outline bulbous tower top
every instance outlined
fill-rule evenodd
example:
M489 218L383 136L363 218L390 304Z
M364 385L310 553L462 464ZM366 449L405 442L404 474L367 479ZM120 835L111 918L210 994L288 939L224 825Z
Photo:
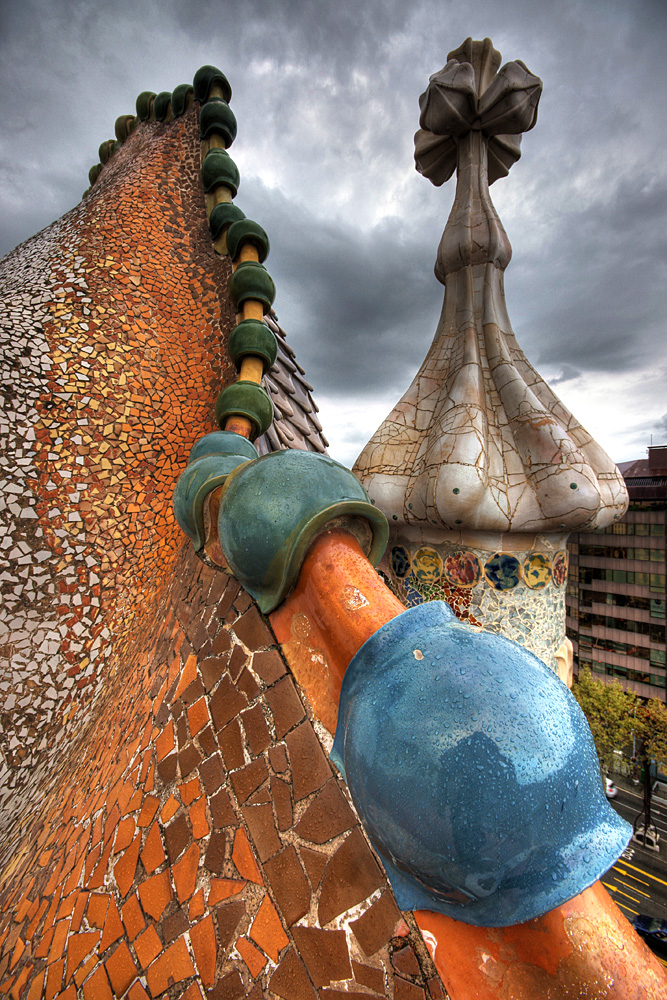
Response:
M374 502L389 516L390 524L459 530L538 533L570 531L607 524L624 513L628 500L620 471L531 366L516 341L507 312L504 293L504 271L511 258L511 245L489 195L489 185L506 174L520 155L521 133L535 126L542 83L520 60L504 64L490 41L467 40L449 55L445 67L430 78L429 86L420 99L420 128L415 137L416 168L438 186L457 173L456 197L437 253L436 276L446 287L442 316L429 352L407 392L364 447L354 467Z

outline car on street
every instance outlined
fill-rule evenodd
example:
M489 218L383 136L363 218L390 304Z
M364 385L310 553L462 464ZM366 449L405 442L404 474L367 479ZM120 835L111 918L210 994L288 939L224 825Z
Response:
M667 957L667 921L656 918L646 915L638 914L633 921L634 928L654 953L661 957Z
M608 776L605 780L605 794L608 799L612 799L616 797L618 793L618 791L614 783Z

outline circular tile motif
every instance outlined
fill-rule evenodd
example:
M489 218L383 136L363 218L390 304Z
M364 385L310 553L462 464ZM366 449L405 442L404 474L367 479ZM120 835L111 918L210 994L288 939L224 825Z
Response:
M391 554L391 564L393 573L396 577L401 579L410 575L411 569L411 562L409 554L403 546L398 545L393 548Z
M469 551L461 551L450 554L445 560L443 572L445 578L451 585L465 588L472 587L482 578L482 566L477 556Z
M485 563L484 573L487 580L492 587L497 590L507 590L512 589L518 585L521 579L521 565L518 559L507 553L497 552Z
M560 551L556 553L553 561L552 576L555 584L560 587L566 582L567 576L567 553L564 551Z
M442 574L443 566L441 557L435 550L428 547L422 547L415 552L412 561L413 570L416 577L423 583L433 583L437 581Z
M523 567L523 574L524 580L527 586L532 589L539 590L544 589L548 584L552 576L552 569L550 557L542 553L531 553L524 562Z

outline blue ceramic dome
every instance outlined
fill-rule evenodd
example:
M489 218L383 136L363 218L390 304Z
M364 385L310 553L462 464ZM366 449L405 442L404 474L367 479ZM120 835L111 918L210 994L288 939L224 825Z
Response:
M610 807L603 792L597 756L588 724L571 692L543 662L515 642L459 622L445 602L429 602L406 611L374 633L351 661L344 679L332 758L345 776L358 813L373 844L382 859L401 909L433 909L479 927L518 924L547 912L586 889L617 860L629 840L631 829Z

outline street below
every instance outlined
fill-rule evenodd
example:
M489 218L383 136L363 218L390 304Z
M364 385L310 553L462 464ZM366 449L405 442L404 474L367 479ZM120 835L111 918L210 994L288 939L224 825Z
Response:
M659 852L646 849L639 843L631 842L616 863L601 879L614 900L631 922L641 913L667 921L667 801L656 796L651 805L652 822L660 833ZM627 780L619 779L624 783L619 785L617 775L613 775L618 789L618 796L609 802L623 818L632 824L643 806L643 796L639 786L632 786Z

